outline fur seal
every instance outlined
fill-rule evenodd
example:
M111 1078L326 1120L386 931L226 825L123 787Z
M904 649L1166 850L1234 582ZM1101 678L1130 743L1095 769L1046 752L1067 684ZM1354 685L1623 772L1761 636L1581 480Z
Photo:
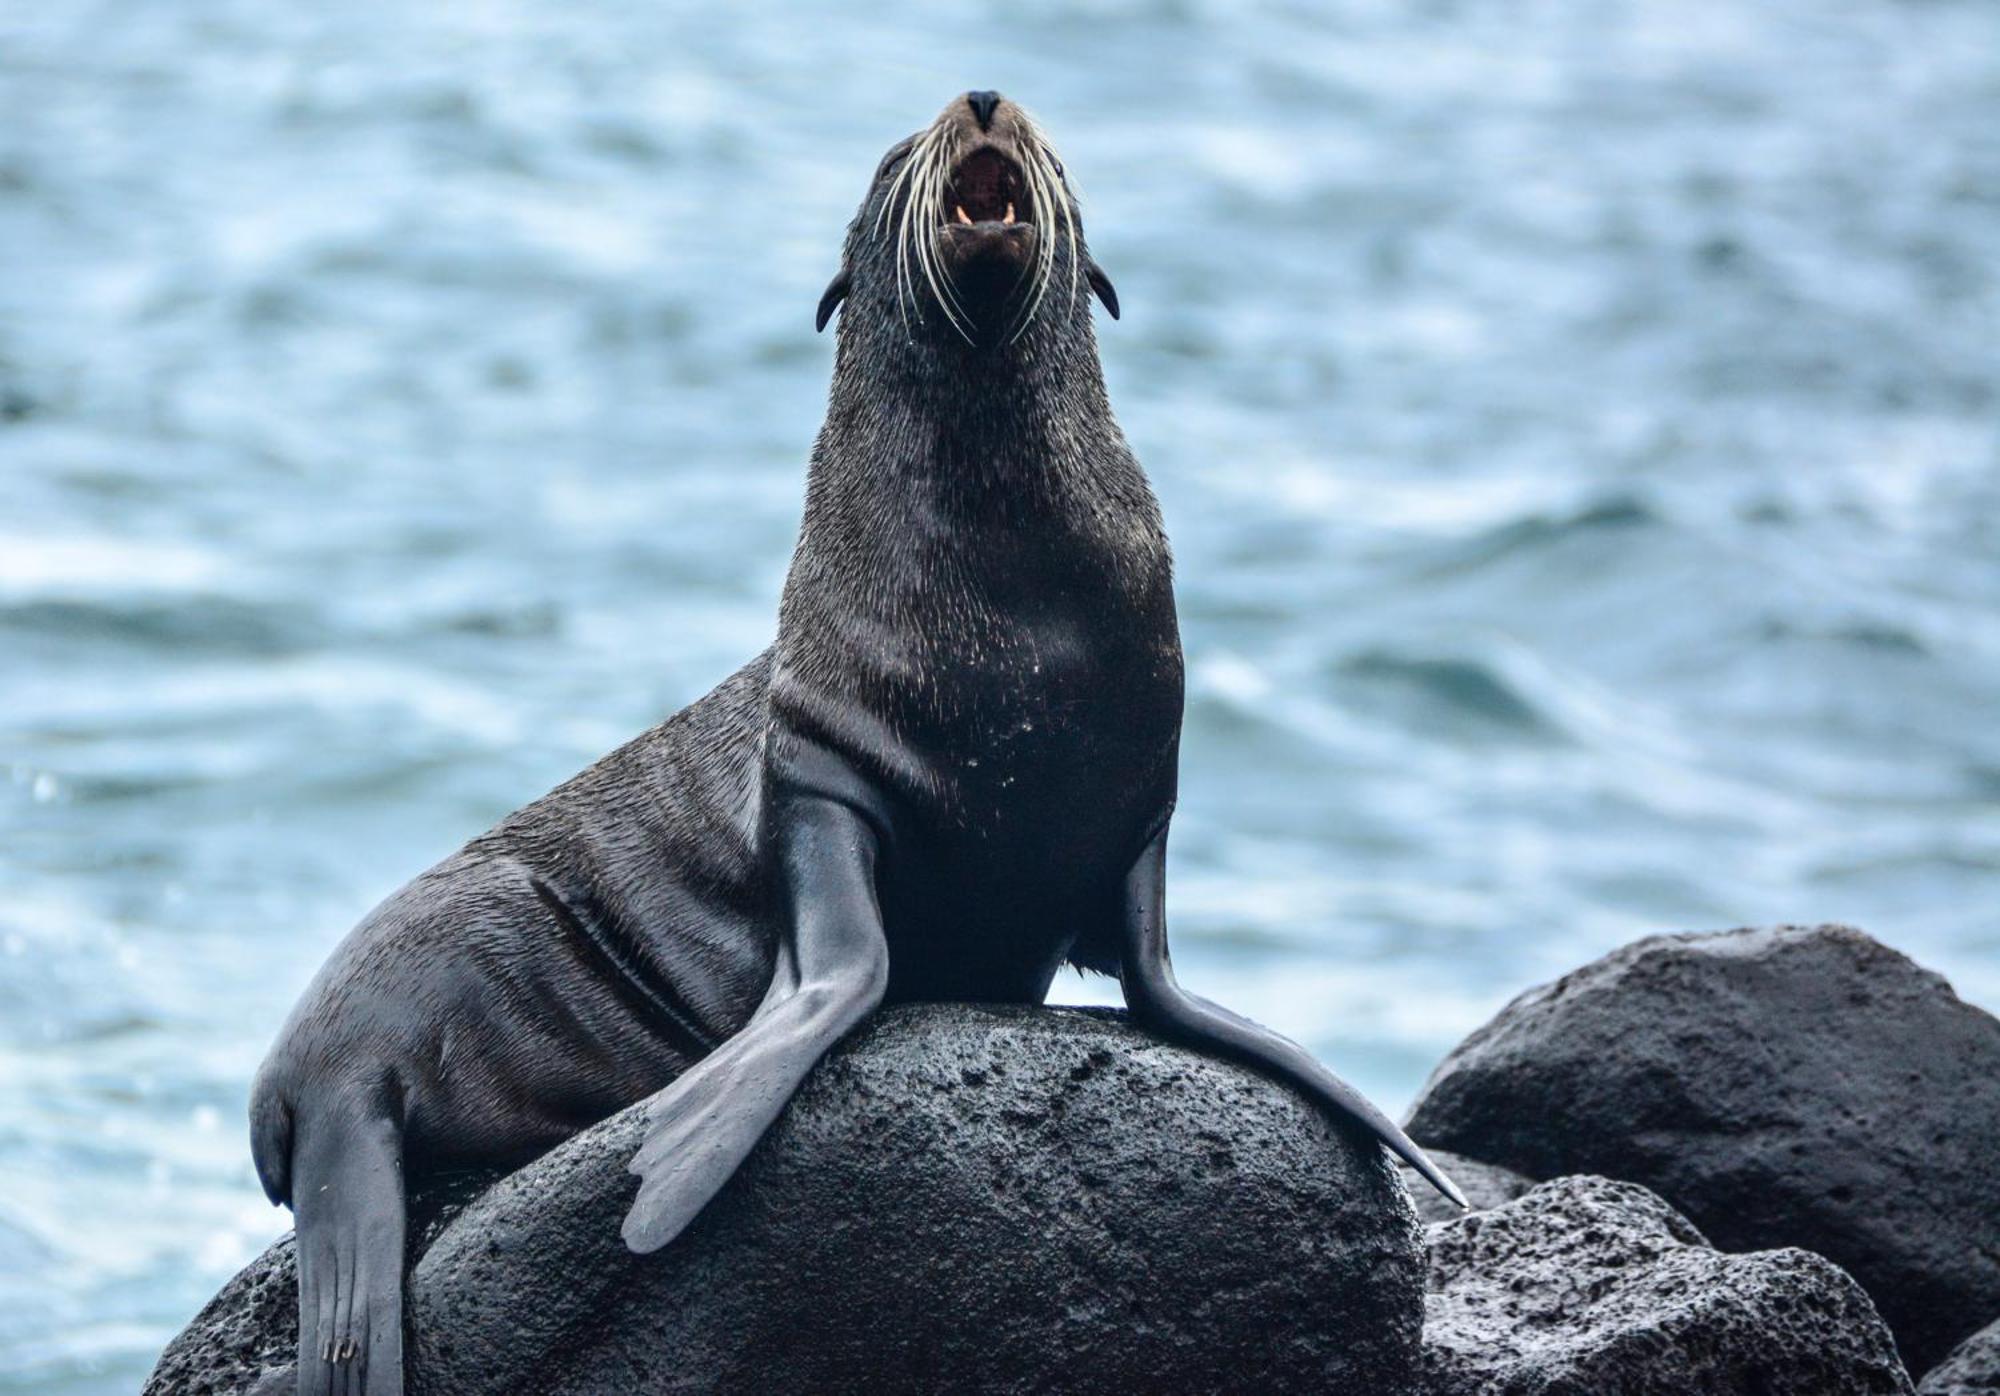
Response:
M883 1001L949 999L1039 1003L1064 962L1119 977L1133 1018L1167 1038L1249 1062L1365 1127L1455 1201L1459 1193L1394 1124L1295 1044L1179 988L1168 964L1163 862L1176 785L1183 674L1167 544L1154 497L1110 410L1095 350L1089 295L1117 315L1116 292L1089 256L1075 199L1051 142L1023 110L992 92L969 92L885 156L847 233L842 266L816 313L820 329L843 303L829 409L811 457L804 516L772 646L703 698L504 821L391 896L344 940L303 996L256 1080L251 1107L253 1154L265 1191L297 1214L302 1393L400 1393L407 1188L458 1169L515 1167L620 1108L651 1097L649 1133L631 1168L641 1179L622 1234L641 1253L668 1243L725 1183L822 1054Z

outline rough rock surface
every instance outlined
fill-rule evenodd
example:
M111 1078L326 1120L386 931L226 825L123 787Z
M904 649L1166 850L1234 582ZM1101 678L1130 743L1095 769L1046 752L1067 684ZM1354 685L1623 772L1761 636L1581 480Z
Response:
M636 1109L604 1122L482 1194L438 1234L412 1273L413 1396L529 1389L548 1394L662 1391L1203 1390L1405 1392L1416 1366L1422 1312L1423 1257L1416 1218L1383 1151L1334 1127L1297 1097L1239 1068L1157 1043L1104 1013L936 1005L889 1010L820 1068L738 1177L679 1240L651 1257L626 1253L617 1226L637 1184L624 1170L644 1125ZM283 1242L220 1295L167 1353L149 1391L179 1391L162 1374L226 1370L208 1390L240 1390L235 1374L287 1359L296 1329Z
M1859 1286L1829 1261L1796 1249L1727 1256L1708 1247L1697 1229L1645 1188L1579 1175L1544 1183L1512 1202L1429 1227L1430 1265L1423 1357L1423 1396L1873 1396L1911 1392L1888 1330Z
M163 1353L144 1389L145 1396L233 1396L257 1388L260 1378L269 1378L259 1396L291 1395L293 1384L273 1379L281 1372L290 1375L297 1339L297 1275L294 1237L287 1233L230 1280ZM466 1174L441 1180L410 1202L413 1254L426 1250L470 1200L493 1182L493 1177Z
M289 1362L297 1339L297 1275L294 1239L289 1233L231 1279L167 1348L144 1387L145 1396L228 1396L247 1391L266 1370Z
M1921 1396L2000 1396L2000 1319L1966 1340L1940 1365L1927 1374L1918 1389Z
M1910 1370L1923 1372L2000 1309L2000 1020L1960 1001L1944 980L1850 927L1826 926L1663 936L1639 941L1515 1001L1453 1051L1435 1073L1413 1112L1409 1128L1416 1139L1543 1178L1587 1172L1639 1182L1664 1196L1727 1250L1798 1246L1829 1257L1860 1281L1895 1331Z
M1517 1197L1535 1186L1535 1180L1501 1167L1442 1150L1426 1149L1426 1153L1458 1186L1474 1211L1491 1209ZM1398 1160L1398 1167L1421 1220L1427 1223L1456 1220L1464 1214L1458 1207L1440 1194L1412 1168Z

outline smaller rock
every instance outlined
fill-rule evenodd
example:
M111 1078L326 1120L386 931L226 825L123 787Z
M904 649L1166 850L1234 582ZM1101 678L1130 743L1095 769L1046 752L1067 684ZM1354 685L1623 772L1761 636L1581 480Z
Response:
M1535 1180L1511 1170L1446 1151L1426 1149L1428 1156L1464 1193L1472 1211L1488 1210L1520 1196L1535 1186ZM1398 1160L1401 1176L1421 1219L1426 1223L1455 1221L1465 1214L1408 1165Z
M1424 1396L1604 1396L1877 1396L1907 1396L1913 1390L1889 1332L1860 1286L1824 1258L1794 1248L1734 1256L1715 1252L1690 1222L1645 1188L1597 1177L1571 1176L1539 1185L1511 1202L1428 1227L1430 1255L1422 1372Z
M1943 1363L1925 1376L1918 1389L1921 1396L2000 1396L2000 1319L1961 1343Z

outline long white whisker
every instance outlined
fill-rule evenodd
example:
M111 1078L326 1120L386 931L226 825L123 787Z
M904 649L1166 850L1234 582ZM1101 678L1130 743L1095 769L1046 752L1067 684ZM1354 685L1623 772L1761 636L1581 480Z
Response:
M1056 205L1060 199L1060 188L1048 156L1046 143L1035 129L1030 127L1024 174L1028 181L1036 218L1038 244L1029 295L1010 338L1010 342L1023 335L1039 313L1046 295L1055 254L1055 239L1059 233ZM1065 206L1062 211L1066 223L1067 211Z
M896 299L906 338L911 338L910 309L915 299L905 253L910 237L911 206L916 188L912 177L919 164L924 143L932 133L926 132L913 142L878 214L876 233L877 238L893 210L896 215Z
M1082 258L1081 254L1079 222L1073 196L1065 195L1063 199L1063 212L1070 252L1070 274L1069 303L1073 309L1079 297L1080 270Z
M936 131L926 131L922 142L912 158L911 192L899 233L898 251L899 267L906 267L913 261L917 270L909 275L911 305L920 316L922 312L915 299L915 281L920 274L928 285L930 278L921 228L928 223L930 216L930 173L937 141Z
M1037 243L1034 263L1029 269L1009 336L1010 343L1018 339L1032 320L1039 297L1043 245L1047 239L1046 206L1038 164L1031 146L1024 149L1023 177L1036 230Z
M927 240L923 230L932 219L932 171L935 166L940 138L936 129L926 132L910 163L910 185L900 224L897 252L900 283L907 298L906 318L913 311L920 319L923 312L916 293L916 282L920 275L928 286L935 281L927 260Z
M943 140L938 139L923 174L927 216L924 221L926 236L919 246L920 265L927 283L951 325L968 343L973 342L967 323L969 319L948 280L941 272L939 241L943 235L945 219L944 198L950 171L945 167Z

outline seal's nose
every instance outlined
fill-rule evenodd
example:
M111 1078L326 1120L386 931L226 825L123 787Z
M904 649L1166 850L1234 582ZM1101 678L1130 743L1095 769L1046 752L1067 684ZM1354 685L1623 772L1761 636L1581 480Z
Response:
M977 120L982 131L990 130L994 113L1002 99L998 92L987 90L967 92L966 100Z

